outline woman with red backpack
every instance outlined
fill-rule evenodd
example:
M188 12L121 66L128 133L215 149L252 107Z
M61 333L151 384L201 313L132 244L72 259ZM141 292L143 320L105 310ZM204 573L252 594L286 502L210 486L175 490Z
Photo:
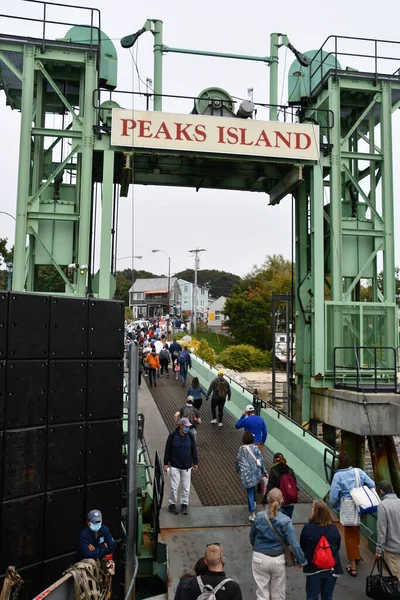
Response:
M337 579L343 572L339 556L341 537L337 527L332 521L331 514L328 507L323 500L319 499L313 501L312 511L308 524L304 525L300 538L300 545L308 562L303 568L303 572L306 576L306 600L332 600L334 589Z
M298 490L296 477L294 471L288 466L283 454L278 452L274 454L273 459L274 463L270 470L267 488L263 500L263 505L267 505L267 497L270 490L274 488L280 489L283 495L283 504L280 509L290 518L292 518L294 508L294 504L298 502Z

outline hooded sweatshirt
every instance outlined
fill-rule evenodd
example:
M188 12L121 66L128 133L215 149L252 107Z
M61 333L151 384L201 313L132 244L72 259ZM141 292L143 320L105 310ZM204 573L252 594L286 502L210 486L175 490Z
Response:
M280 489L280 483L281 479L284 474L288 474L292 475L296 482L297 485L297 482L294 470L287 466L285 458L281 460L273 465L270 471L269 476L266 492L263 499L263 504L267 504L267 498L268 494L271 489L276 488Z

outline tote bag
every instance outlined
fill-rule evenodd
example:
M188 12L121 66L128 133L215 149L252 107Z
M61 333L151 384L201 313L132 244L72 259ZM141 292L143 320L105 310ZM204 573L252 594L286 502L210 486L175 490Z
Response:
M376 559L371 572L366 581L366 596L374 600L400 600L400 583L397 577L392 574L388 566L382 557ZM382 571L382 563L384 564L390 576L383 576ZM377 565L378 573L373 575L374 570Z
M356 487L350 490L350 494L361 515L376 512L377 508L380 503L380 499L375 489L376 488L370 488L365 485L361 486L359 471L355 468L356 483Z

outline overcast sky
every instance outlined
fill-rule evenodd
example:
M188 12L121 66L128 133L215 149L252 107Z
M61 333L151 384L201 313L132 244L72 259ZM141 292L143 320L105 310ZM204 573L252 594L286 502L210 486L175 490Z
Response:
M313 0L302 3L294 0L278 3L256 0L249 4L236 0L220 3L213 1L152 0L148 3L123 0L97 0L93 5L102 11L102 28L115 42L119 58L118 88L125 90L138 90L138 79L133 67L130 53L120 47L118 39L139 29L149 17L164 20L164 43L169 46L264 56L269 55L269 34L273 32L286 33L293 45L302 51L318 49L329 35L333 34L383 39L400 40L399 27L400 7L394 0L381 0L378 5L373 1L339 0L329 3ZM206 190L135 186L134 193L120 200L118 257L132 255L132 234L135 254L144 256L134 266L161 274L167 272L167 258L162 254L152 254L152 248L161 248L171 256L171 273L193 266L193 258L187 251L198 246L207 250L201 257L200 268L225 270L244 275L256 264L261 264L267 255L282 253L287 259L291 258L291 198L287 197L279 206L268 206L269 197L265 194ZM205 88L213 86L224 88L233 96L245 98L249 87L254 88L254 99L259 102L268 100L269 67L261 63L170 54L164 55L164 93L196 96ZM5 106L5 94L0 92L0 121L2 141L0 147L1 193L0 209L15 214L20 114ZM152 77L152 34L145 33L134 50L141 78ZM283 48L280 55L279 85L284 104L287 98L287 71L295 57ZM400 143L400 121L398 110L394 120L395 156L394 171L396 191L399 192ZM25 29L23 23L0 19L0 31L35 36L33 25ZM18 0L13 0L10 11L2 6L2 13L39 15L38 7ZM191 101L164 101L164 111L188 113L193 109ZM14 222L8 217L0 214L0 237L8 237L11 246L14 238ZM131 259L118 260L118 269L131 267ZM400 266L400 235L396 243L396 263ZM400 65L400 46L391 50L399 59L393 71ZM61 37L67 28L58 28L52 37ZM90 0L75 0L75 5L91 5ZM135 108L145 108L144 100L136 100ZM66 12L63 18L72 20L76 16ZM132 201L134 205L134 229L132 233ZM399 209L397 205L395 217L398 222ZM342 66L353 65L350 59ZM61 13L53 13L53 17L62 17Z

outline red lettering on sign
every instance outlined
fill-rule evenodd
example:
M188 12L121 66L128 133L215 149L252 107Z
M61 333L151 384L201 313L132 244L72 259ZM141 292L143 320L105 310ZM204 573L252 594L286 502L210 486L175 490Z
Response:
M218 134L218 143L225 143L224 138L224 127L222 126L217 126Z
M295 148L297 149L304 150L308 149L311 145L311 138L308 134L301 132L299 133L297 132L293 135L295 135L296 141ZM305 139L305 145L301 145L302 135Z
M270 147L272 146L264 129L262 131L258 138L256 143L253 145L258 146L263 146Z
M160 139L160 135L164 135L164 139L172 140L173 139L169 131L165 122L162 122L157 132L154 136L155 139Z
M276 141L275 146L276 148L280 147L279 140L281 140L289 149L291 146L291 132L289 132L286 134L288 139L286 139L282 133L278 131L275 131Z
M227 142L232 145L237 144L239 141L239 136L237 132L237 128L235 127L229 127L227 130Z
M192 141L192 139L187 130L192 127L192 124L189 124L183 125L183 123L175 123L176 127L176 138L174 139L182 141L183 139L188 141Z
M246 133L248 133L246 129L244 128L239 128L240 134L240 144L246 146L251 146L255 143L253 142L246 142Z
M203 142L207 139L206 128L205 130L205 125L199 124L201 125L196 125L195 129L194 140L198 142Z
M136 122L132 119L127 119L121 118L122 124L122 132L121 136L127 136L129 135L128 130L133 130L136 126Z
M152 136L150 129L151 123L152 125L151 121L142 120L138 120L139 126L139 137L147 138L151 138ZM150 135L145 135L148 133Z

